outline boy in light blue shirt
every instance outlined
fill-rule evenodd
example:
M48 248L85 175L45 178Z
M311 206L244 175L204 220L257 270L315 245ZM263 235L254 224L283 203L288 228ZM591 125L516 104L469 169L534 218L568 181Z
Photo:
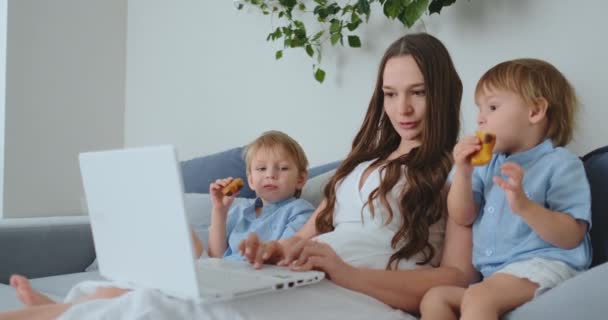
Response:
M501 63L486 72L476 86L476 102L479 108L478 122L479 130L495 135L496 142L490 162L483 166L473 168L470 158L481 149L481 140L475 136L462 138L454 149L455 168L451 187L448 196L448 217L462 226L472 226L473 232L472 264L484 277L481 282L466 289L457 287L437 287L430 290L423 299L421 306L423 319L473 319L495 319L589 267L591 260L591 249L589 233L591 226L591 199L589 186L583 164L576 155L563 148L571 140L577 103L574 91L563 75L549 63L534 59L519 59Z
M307 222L314 210L312 205L299 197L307 178L308 161L302 148L294 139L279 131L271 131L265 133L247 147L245 156L248 185L257 193L257 198L231 207L236 194L227 196L222 193L222 189L232 182L233 178L219 179L209 186L212 203L211 225L209 229L209 256L230 259L244 260L243 256L238 252L239 243L248 237L249 233L254 232L264 241L276 240L291 236L301 228Z

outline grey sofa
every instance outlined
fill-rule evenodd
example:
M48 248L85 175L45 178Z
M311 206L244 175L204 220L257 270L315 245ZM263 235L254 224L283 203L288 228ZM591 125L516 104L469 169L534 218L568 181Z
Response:
M33 278L32 283L33 287L60 301L72 286L82 280L102 279L97 271L88 267L93 262L95 255L88 219L84 217L32 219L9 221L0 221L0 312L21 307L12 288L6 285L10 274L17 273ZM608 189L608 147L603 147L583 157L592 188L593 210L592 242L594 247L593 268L569 280L563 284L508 314L505 318L509 320L544 319L608 319L608 262L608 202L604 195ZM188 161L182 163L185 191L189 193L205 194L210 182L219 177L245 175L240 147L221 153ZM310 169L309 179L302 197L316 204L320 201L321 188L339 162L335 162ZM209 203L201 206L202 196L186 197L186 206L196 231L204 239L208 221L200 211L208 210ZM242 196L253 197L253 191L244 189Z

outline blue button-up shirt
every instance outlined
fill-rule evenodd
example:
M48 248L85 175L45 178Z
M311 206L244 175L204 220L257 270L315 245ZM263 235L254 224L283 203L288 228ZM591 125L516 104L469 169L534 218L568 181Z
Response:
M225 259L243 260L244 258L238 253L238 247L241 240L246 239L251 232L255 232L262 241L276 240L292 236L307 222L314 210L314 208L307 200L292 198L273 203L268 203L263 206L261 198L258 198L236 204L229 209L226 227L227 240L228 246L224 255ZM255 209L261 207L262 211L259 217L256 214Z
M587 268L591 262L591 248L589 232L576 248L568 250L557 247L543 240L528 225L523 219L511 210L503 190L492 182L494 176L506 177L501 174L500 167L507 162L514 162L524 169L523 189L528 198L551 210L571 215L577 219L585 221L591 226L591 199L589 185L583 165L578 156L563 148L553 146L550 139L529 150L508 156L496 153L488 165L474 168L472 183L474 199L480 206L480 211L473 227L473 264L486 278L508 264L516 261L538 257L562 261L578 271Z

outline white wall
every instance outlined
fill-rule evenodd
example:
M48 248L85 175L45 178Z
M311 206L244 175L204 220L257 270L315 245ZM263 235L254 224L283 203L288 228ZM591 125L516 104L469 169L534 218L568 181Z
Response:
M4 134L5 112L5 101L6 67L6 46L7 24L7 0L0 0L0 219L3 219L3 207L4 177Z
M32 0L10 0L8 4L8 30L5 151L4 190L4 218L82 214L81 199L83 195L76 154L86 150L122 147L124 134L124 103L126 44L126 2L122 0L102 0L90 1L68 0L40 1Z
M125 128L125 143L129 146L163 143L175 143L184 159L221 150L246 143L261 132L270 129L284 130L301 142L314 165L343 157L362 119L371 94L377 66L384 49L405 31L397 22L391 23L382 17L372 18L370 26L360 26L364 47L358 50L324 50L324 67L328 73L325 84L318 84L312 77L310 61L300 52L286 51L282 60L274 61L275 45L264 40L272 28L269 17L253 12L236 11L231 1L178 0L169 2L161 0L129 0L128 22L127 85ZM491 66L503 60L526 56L547 59L563 71L575 86L584 105L581 115L581 127L571 148L580 154L607 143L608 129L601 120L606 118L604 84L608 82L608 66L605 62L608 45L598 37L607 30L603 13L608 11L608 4L600 0L590 0L585 2L540 0L534 1L460 0L454 6L446 8L440 16L426 16L415 30L425 30L439 37L449 47L464 83L463 118L466 132L473 132L475 125L475 110L472 97L475 84L480 75Z

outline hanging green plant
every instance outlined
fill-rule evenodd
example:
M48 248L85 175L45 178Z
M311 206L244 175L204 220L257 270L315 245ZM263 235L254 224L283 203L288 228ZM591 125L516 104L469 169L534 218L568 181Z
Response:
M274 53L277 60L282 58L284 50L294 48L302 48L310 58L314 61L312 66L314 78L320 83L324 81L326 73L321 67L322 55L321 49L323 44L328 41L334 46L338 44L344 46L345 39L349 47L358 48L362 45L360 38L354 33L363 22L368 22L372 11L371 4L377 2L382 6L384 15L389 19L393 20L397 19L408 28L414 25L427 10L431 14L441 12L442 8L452 4L457 0L345 0L343 5L327 0L235 0L235 5L239 10L248 5L258 7L264 15L270 15L277 25L267 37L267 41L282 41L282 48ZM310 19L302 19L311 14L313 19L319 23L319 28L313 32L310 32L312 28L306 26L303 20L310 21Z

